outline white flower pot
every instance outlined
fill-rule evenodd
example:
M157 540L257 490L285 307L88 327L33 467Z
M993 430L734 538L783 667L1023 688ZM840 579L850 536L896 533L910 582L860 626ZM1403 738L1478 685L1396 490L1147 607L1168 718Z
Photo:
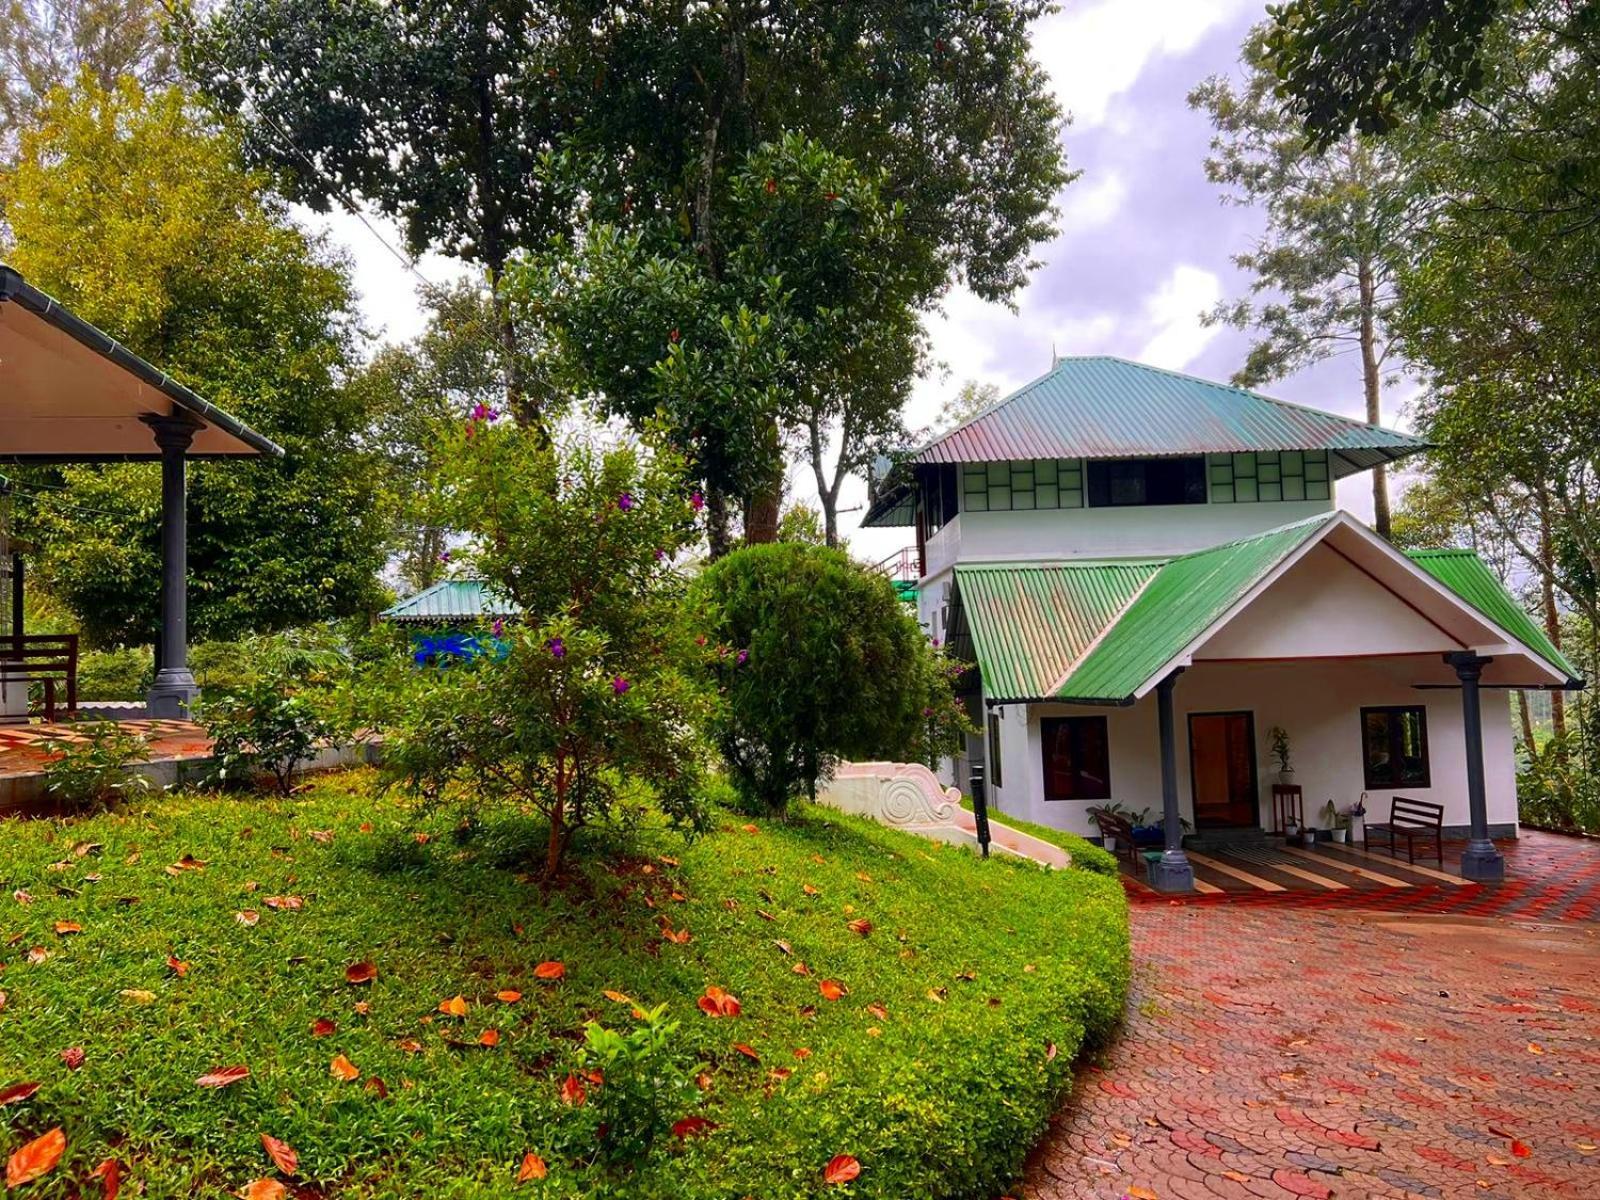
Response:
M1343 828L1336 828L1330 831L1331 838L1333 842L1341 844L1346 842L1348 830Z
M1364 816L1352 816L1350 819L1349 840L1352 844L1365 842Z

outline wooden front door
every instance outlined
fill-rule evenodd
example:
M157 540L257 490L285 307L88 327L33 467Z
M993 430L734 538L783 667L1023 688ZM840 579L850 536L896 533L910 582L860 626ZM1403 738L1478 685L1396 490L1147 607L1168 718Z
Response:
M1188 717L1194 814L1197 828L1254 826L1259 823L1253 714L1249 712L1192 713Z

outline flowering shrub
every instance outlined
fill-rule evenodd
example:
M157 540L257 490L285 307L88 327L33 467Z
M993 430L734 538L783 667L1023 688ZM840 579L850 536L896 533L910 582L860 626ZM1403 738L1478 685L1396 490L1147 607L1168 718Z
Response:
M695 497L683 481L681 461L653 438L604 450L577 442L554 446L486 413L472 418L446 454L440 489L448 524L469 534L470 544L456 552L525 614L519 622L485 630L506 652L418 672L422 682L399 693L405 706L384 756L389 777L425 800L439 799L453 783L468 803L503 803L547 818L546 879L555 876L574 833L593 820L636 816L635 806L620 803L626 783L643 782L672 823L693 831L701 825L697 785L702 765L694 740L703 695L682 669L695 649L680 621L681 583L670 561L694 537Z
M780 814L792 798L811 791L838 759L893 759L921 762L951 751L968 724L952 693L953 665L932 648L887 578L853 562L840 551L807 545L779 543L742 548L706 568L694 587L693 621L718 652L710 656L709 672L719 692L711 727L733 783L746 805Z

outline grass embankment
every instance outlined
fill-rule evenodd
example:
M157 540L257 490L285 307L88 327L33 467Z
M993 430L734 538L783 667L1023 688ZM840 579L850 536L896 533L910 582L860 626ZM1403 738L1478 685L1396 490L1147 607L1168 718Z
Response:
M989 860L812 808L788 824L723 816L721 829L690 846L668 833L639 833L623 857L584 860L548 899L509 863L538 844L539 829L515 823L459 837L447 815L418 827L400 805L374 798L367 773L327 778L293 801L180 795L74 822L7 822L0 848L0 1086L40 1082L32 1097L0 1107L0 1157L59 1125L68 1144L59 1166L24 1190L42 1198L101 1194L90 1172L109 1157L151 1198L221 1195L274 1175L307 1197L639 1196L643 1197L988 1196L1004 1187L1069 1081L1072 1057L1120 1016L1129 968L1125 903L1117 881L1084 871L1047 872L1003 858ZM623 1096L618 1077L561 1094L569 1075L595 1069L580 1056L586 1021L628 1032L634 1008L664 1004L679 1027L666 1041L669 1121L698 1116L716 1124L687 1138L664 1132L637 1167L607 1163L594 1117ZM739 1015L710 1017L696 1005L710 985L739 997ZM262 1133L299 1151L294 1177L272 1169ZM825 1184L823 1169L838 1154L860 1162L854 1182ZM247 1065L249 1076L218 1089L196 1086L202 1074ZM545 1161L545 1179L515 1182L528 1153ZM370 961L377 971L370 983L347 983L347 967ZM339 1055L360 1075L345 1081L330 1070ZM539 963L562 963L560 979L537 977ZM464 1017L439 1011L460 995ZM824 980L849 990L829 1000Z
M989 813L991 821L1009 826L1067 851L1075 868L1115 878L1120 870L1116 857L1108 851L1080 836L1052 827L1029 822L991 808ZM973 806L970 797L962 796L961 806L970 812Z

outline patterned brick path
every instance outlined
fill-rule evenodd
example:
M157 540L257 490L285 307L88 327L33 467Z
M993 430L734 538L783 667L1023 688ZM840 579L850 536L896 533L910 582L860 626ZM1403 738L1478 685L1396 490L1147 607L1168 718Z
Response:
M0 726L0 776L38 771L50 758L42 745L53 738L75 743L85 741L81 721ZM151 757L200 757L209 752L210 742L200 725L181 720L139 719L119 722L125 729L148 739Z
M1390 914L1280 902L1147 904L1133 908L1136 979L1127 1024L1101 1064L1082 1071L1073 1097L1032 1159L1021 1195L1028 1200L1089 1197L1177 1200L1324 1197L1600 1198L1600 923L1579 917L1555 880L1473 890L1479 912L1559 909L1560 923L1520 922L1509 917L1430 913L1427 888L1389 894L1390 907L1420 910ZM1523 843L1527 868L1540 855L1600 860L1600 844L1546 836Z

